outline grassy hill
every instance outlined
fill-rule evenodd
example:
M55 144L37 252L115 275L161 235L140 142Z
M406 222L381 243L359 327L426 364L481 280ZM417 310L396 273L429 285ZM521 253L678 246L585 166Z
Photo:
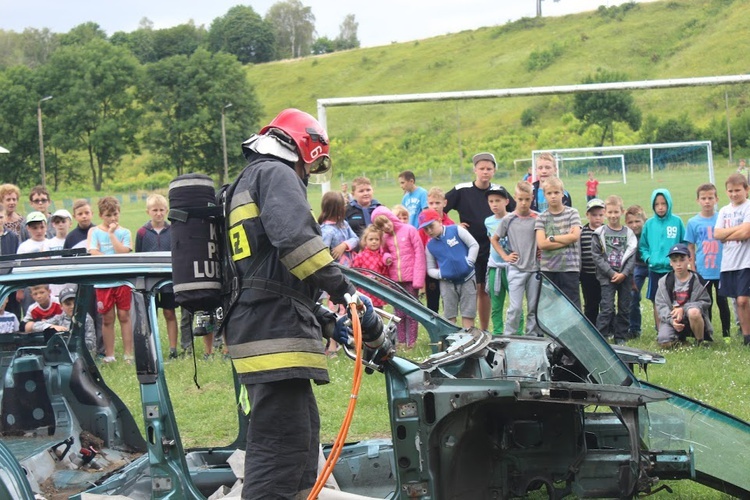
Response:
M556 18L522 19L513 23L417 41L247 67L248 77L255 85L269 121L282 108L295 106L315 114L317 98L576 84L599 68L626 73L630 80L674 78L748 73L750 63L744 56L750 45L750 32L743 28L750 16L750 2L726 0L663 0L644 4L630 4ZM508 169L514 158L528 157L534 148L593 146L601 132L590 129L583 134L572 112L572 96L550 96L335 108L328 109L328 130L332 138L337 175L353 176L364 172L375 177L409 167L422 175L429 169L445 171L450 168L468 171L472 153L490 149ZM713 119L725 118L724 91L729 91L731 113L740 113L750 100L750 85L643 91L633 93L645 117L649 113L662 119L686 116L697 126L704 127ZM615 144L640 143L638 134L619 124L615 131ZM538 119L532 126L522 127L520 117L525 110Z

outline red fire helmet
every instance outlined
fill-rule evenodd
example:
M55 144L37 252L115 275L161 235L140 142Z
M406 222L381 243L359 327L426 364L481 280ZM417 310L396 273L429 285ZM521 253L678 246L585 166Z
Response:
M293 108L289 108L282 111L265 127L259 133L264 136L274 129L279 130L294 141L301 157L305 163L310 165L310 174L319 174L327 172L331 167L331 162L329 154L329 142L326 132L315 118L307 113Z

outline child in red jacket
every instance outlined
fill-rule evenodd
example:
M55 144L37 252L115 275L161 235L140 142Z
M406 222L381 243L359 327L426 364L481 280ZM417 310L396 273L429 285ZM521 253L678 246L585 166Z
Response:
M354 258L352 267L366 269L373 271L381 275L387 276L388 266L391 262L391 256L382 249L382 233L373 226L367 226L363 233L360 242L361 251ZM382 308L385 304L383 300L367 293L360 289L359 292L368 296L372 301L374 307Z

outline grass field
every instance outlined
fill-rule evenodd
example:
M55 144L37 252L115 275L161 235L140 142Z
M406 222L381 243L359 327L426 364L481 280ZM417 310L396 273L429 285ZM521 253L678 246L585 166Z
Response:
M199 340L196 344L199 389L193 384L193 358L180 359L165 364L165 372L169 385L174 411L185 446L223 445L232 441L237 432L236 415L230 363L219 358L208 361L202 361L202 344ZM648 373L650 382L667 387L727 411L750 421L750 351L742 346L739 337L733 337L731 344L718 343L709 349L684 348L663 352L667 359L667 365L651 367ZM599 177L600 181L616 181L600 185L600 195L619 194L627 205L637 203L648 208L651 191L656 187L666 187L672 192L676 211L685 219L697 209L694 189L709 178L705 170L664 171L652 181L644 176L630 176L628 184L617 183L618 176ZM315 388L322 417L322 440L331 442L337 433L348 402L353 364L340 353L329 362L332 383ZM349 436L350 441L375 436L387 437L390 433L383 375L376 374L364 377L356 413ZM103 367L104 377L120 394L136 416L141 414L139 387L132 367L120 363ZM635 347L657 351L650 302L643 300L642 307L644 324L642 337L629 344ZM121 223L134 231L147 219L143 202L133 203L126 201L123 205ZM387 206L400 202L401 193L396 181L378 180L375 186L376 197ZM669 498L720 498L716 493L693 484L674 483L675 494ZM578 209L584 213L584 176L564 178ZM422 331L416 349L400 354L413 359L422 359L430 353L426 335ZM725 167L717 170L720 204L727 203L721 184L732 169ZM319 207L320 193L312 186L309 198L314 209ZM508 187L516 181L507 176L499 180ZM451 180L435 183L447 190L451 185ZM166 352L166 339L161 337L161 344ZM719 325L717 312L714 322L715 330Z

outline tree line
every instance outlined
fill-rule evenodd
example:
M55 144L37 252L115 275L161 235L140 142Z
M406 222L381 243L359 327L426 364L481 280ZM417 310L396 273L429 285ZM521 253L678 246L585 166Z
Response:
M257 130L262 109L253 87L248 83L243 64L358 47L357 24L352 14L345 17L338 39L315 38L315 15L298 0L288 0L274 4L263 19L250 6L237 6L213 21L208 30L190 23L156 31L146 18L132 33L117 32L110 37L94 22L82 24L61 35L45 30L27 29L21 34L0 31L0 101L0 144L12 152L0 156L1 181L24 185L38 184L40 176L38 112L43 116L43 132L48 184L55 190L59 185L88 181L99 192L105 180L112 178L126 155L138 155L147 150L143 167L147 173L162 172L177 175L190 171L205 172L221 178L223 167L221 120L224 116L228 154L238 164L241 159L237 146L249 131Z

